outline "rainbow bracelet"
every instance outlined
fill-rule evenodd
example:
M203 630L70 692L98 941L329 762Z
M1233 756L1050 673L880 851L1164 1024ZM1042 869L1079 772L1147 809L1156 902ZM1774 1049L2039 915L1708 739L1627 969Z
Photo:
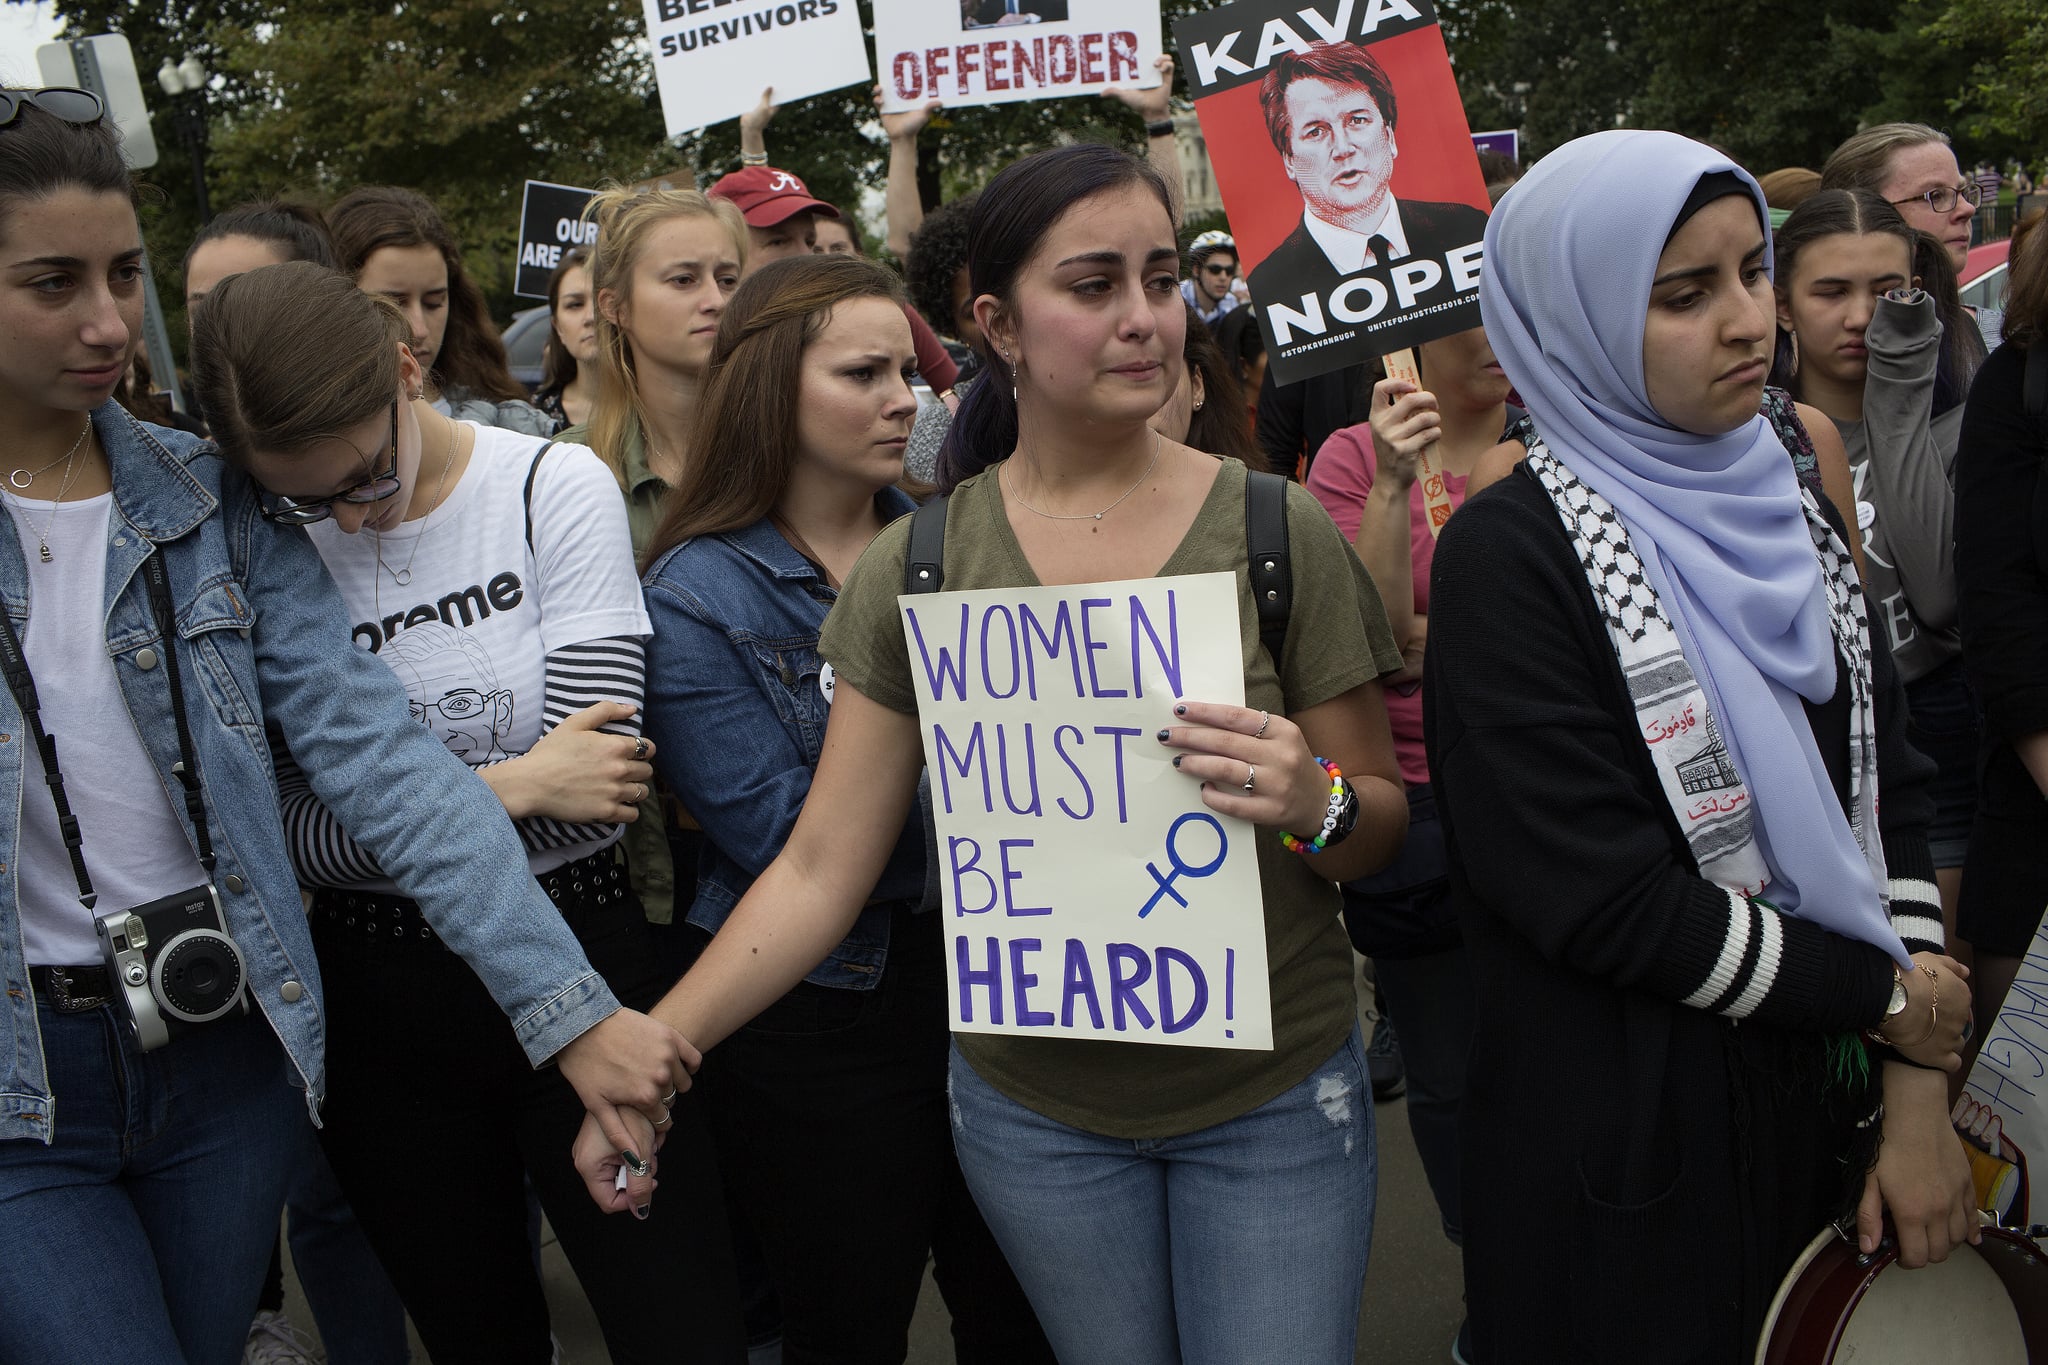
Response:
M1317 854L1323 851L1335 827L1345 804L1345 784L1338 764L1318 755L1315 760L1331 779L1328 810L1320 831L1311 842L1282 830L1280 836L1283 846L1292 851L1305 854Z

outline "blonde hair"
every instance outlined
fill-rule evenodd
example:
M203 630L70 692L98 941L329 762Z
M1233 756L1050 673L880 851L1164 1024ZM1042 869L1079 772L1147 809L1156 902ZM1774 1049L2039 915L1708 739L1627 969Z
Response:
M394 402L401 376L400 346L411 341L410 323L389 300L363 292L342 271L310 262L289 262L230 276L212 289L192 321L192 384L222 454L244 468L251 451L288 455L357 427Z
M630 295L632 275L652 229L677 218L710 218L726 230L743 270L748 240L745 223L736 206L693 189L661 188L642 192L613 183L604 186L585 210L584 219L599 229L588 261L593 303L608 290L621 301ZM596 307L594 321L598 347L598 388L588 425L588 444L611 470L623 490L626 486L624 450L633 427L645 428L645 412L638 393L636 368L630 340L601 307Z
M1852 135L1831 154L1821 170L1820 188L1826 189L1863 190L1885 197L1883 187L1890 177L1892 159L1899 151L1931 143L1950 145L1950 138L1938 129L1919 123L1895 122L1876 125Z

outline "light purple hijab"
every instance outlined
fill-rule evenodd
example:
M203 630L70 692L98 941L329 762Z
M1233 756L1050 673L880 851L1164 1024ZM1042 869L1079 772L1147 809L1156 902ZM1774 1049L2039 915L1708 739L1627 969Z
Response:
M1488 341L1555 458L1618 510L1752 796L1755 834L1771 878L1763 894L1779 908L1908 960L1885 907L1877 829L1865 830L1869 855L1856 842L1814 741L1801 700L1826 701L1835 691L1837 662L1820 572L1789 454L1762 415L1731 432L1707 437L1672 427L1650 405L1642 363L1645 321L1658 258L1687 198L1704 175L1733 171L1754 198L1760 225L1769 220L1762 192L1742 168L1697 142L1664 131L1614 130L1577 139L1545 157L1501 200L1488 221L1480 296Z

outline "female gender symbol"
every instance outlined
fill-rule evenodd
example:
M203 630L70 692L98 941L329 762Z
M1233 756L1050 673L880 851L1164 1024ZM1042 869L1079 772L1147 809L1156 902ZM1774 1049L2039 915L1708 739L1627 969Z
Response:
M1221 822L1204 810L1182 814L1170 825L1166 839L1166 854L1173 870L1163 874L1154 863L1148 862L1146 868L1158 887L1138 913L1141 918L1145 917L1161 898L1169 896L1182 907L1187 907L1190 902L1175 888L1174 883L1183 874L1198 879L1212 875L1222 868L1227 852L1227 836ZM1177 848L1177 838L1183 826L1192 821L1203 821L1215 831L1219 846L1214 858L1206 864L1196 866L1184 861Z

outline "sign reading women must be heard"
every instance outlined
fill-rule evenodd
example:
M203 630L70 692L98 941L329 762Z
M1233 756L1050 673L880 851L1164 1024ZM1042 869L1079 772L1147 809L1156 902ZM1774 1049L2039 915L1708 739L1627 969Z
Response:
M777 103L787 103L871 78L867 52L855 0L643 0L666 129L671 136L741 115L758 104L763 88L773 86Z
M1272 1047L1264 920L1253 826L1211 812L1156 737L1180 698L1242 704L1243 679L1235 576L1218 573L1125 582L916 595L899 597L937 823L954 1030L1249 1049Z
M1162 52L1159 0L875 0L875 40L886 113L918 108L934 98L955 106L1098 94L1113 86L1128 89L1157 87L1154 61Z

